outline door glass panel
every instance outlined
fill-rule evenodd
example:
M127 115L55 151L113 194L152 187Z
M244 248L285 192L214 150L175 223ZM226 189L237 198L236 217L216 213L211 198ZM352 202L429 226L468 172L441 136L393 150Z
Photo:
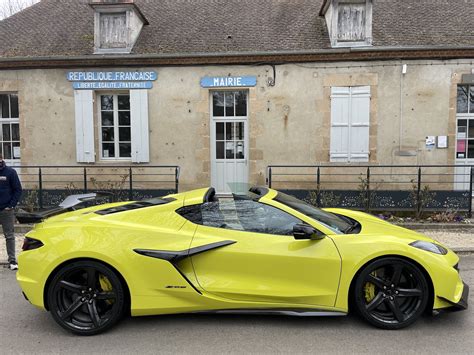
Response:
M216 142L216 159L224 159L224 146L225 142Z
M224 140L224 123L222 122L217 122L216 125L216 139L219 140Z
M468 111L468 86L459 85L457 89L457 112L460 113L467 113Z
M236 113L234 114L237 116L247 116L247 93L243 91L240 91L235 93L236 108L235 109Z
M470 159L474 158L474 140L469 140L468 143L468 150L467 157Z
M235 155L235 143L232 141L227 141L225 146L226 150L226 159L234 159Z
M474 138L474 119L470 119L472 120L469 120L469 127L468 134L468 138Z
M226 123L226 140L232 140L234 123L230 122Z
M470 113L474 113L474 85L471 85L470 88L470 96L469 111Z
M239 141L237 142L236 143L236 159L243 159L245 158L244 147L244 141Z
M466 158L466 140L459 140L457 141L456 152L456 157L460 159L462 159Z
M225 105L226 109L225 116L227 117L231 116L230 117L234 116L234 94L231 92L226 92L225 95Z
M224 93L222 92L214 92L213 95L213 116L221 117L224 116Z
M289 214L274 207L250 200L233 200L224 201L205 203L201 207L202 224L211 227L258 233L291 236L293 233L293 227L295 224L302 223L299 219Z
M236 123L237 127L236 129L237 133L237 139L242 140L244 139L244 124L243 122L240 122Z

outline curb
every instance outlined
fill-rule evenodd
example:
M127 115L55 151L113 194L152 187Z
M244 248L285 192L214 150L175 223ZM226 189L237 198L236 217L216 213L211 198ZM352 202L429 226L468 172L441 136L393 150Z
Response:
M406 223L402 224L396 224L394 225L409 229L420 230L453 230L474 231L474 224L456 223L432 223L434 224L426 223Z

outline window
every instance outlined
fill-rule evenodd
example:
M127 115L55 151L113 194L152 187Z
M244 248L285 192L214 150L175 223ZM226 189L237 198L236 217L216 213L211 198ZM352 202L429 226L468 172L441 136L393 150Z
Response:
M370 115L370 86L359 87L332 87L331 92L331 114L330 157L330 162L368 162L369 158L369 137Z
M19 118L19 111L18 98L17 94L0 94L0 153L2 153L5 160L11 160L20 159L20 141Z
M128 45L128 33L126 12L121 13L102 13L99 15L100 19L100 49L126 48Z
M337 41L348 41L350 42L365 41L366 37L366 6L365 2L359 3L344 3L340 2L338 7L337 22Z
M372 0L334 0L326 2L322 13L325 16L332 47L339 47L370 46L372 43Z
M457 91L457 124L456 147L456 159L474 159L474 85L459 85Z
M217 91L212 93L212 115L215 122L215 159L228 160L241 159L245 159L245 119L247 116L247 91Z
M251 200L233 200L230 199L217 202L211 202L196 206L191 206L183 208L178 212L185 218L195 223L210 227L236 230L240 231L278 235L293 235L293 226L302 222L297 218L272 206L267 205Z
M108 94L104 95L100 95L100 147L102 159L131 159L131 123L130 96L127 94Z
M130 53L135 43L139 37L143 26L148 25L148 22L140 10L135 2L128 0L119 1L103 0L89 0L89 5L95 10L94 19L94 39L95 53L99 54L116 53Z

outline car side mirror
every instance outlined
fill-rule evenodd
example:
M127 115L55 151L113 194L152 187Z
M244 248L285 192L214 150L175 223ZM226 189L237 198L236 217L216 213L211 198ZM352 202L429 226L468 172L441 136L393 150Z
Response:
M293 226L293 235L296 240L319 240L324 239L325 235L313 227L309 225L305 224L297 224Z

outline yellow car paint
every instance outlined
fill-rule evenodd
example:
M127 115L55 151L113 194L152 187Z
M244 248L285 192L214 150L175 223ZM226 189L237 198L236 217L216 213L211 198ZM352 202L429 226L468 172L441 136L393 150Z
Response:
M428 274L434 290L434 309L449 307L461 299L463 284L458 272L453 267L460 260L451 250L445 255L439 255L412 247L410 243L417 240L435 241L418 233L393 225L365 213L339 209L327 210L358 220L362 226L361 233L349 235L336 233L329 228L275 200L278 192L270 189L259 201L288 212L326 235L323 240L296 240L290 236L278 236L199 226L185 219L176 212L180 207L201 204L208 189L201 189L172 195L175 200L165 204L105 215L94 213L99 210L128 203L118 203L92 207L58 215L38 224L27 236L41 241L44 245L37 249L22 252L19 256L18 282L30 302L37 307L47 308L44 302L49 279L60 266L78 259L94 259L109 265L123 277L130 291L132 316L232 309L314 309L347 313L350 287L358 271L370 261L380 257L394 255L408 259L420 265ZM193 256L180 261L176 267L168 261L140 255L134 249L176 251L182 251L226 240L236 241L235 244Z

